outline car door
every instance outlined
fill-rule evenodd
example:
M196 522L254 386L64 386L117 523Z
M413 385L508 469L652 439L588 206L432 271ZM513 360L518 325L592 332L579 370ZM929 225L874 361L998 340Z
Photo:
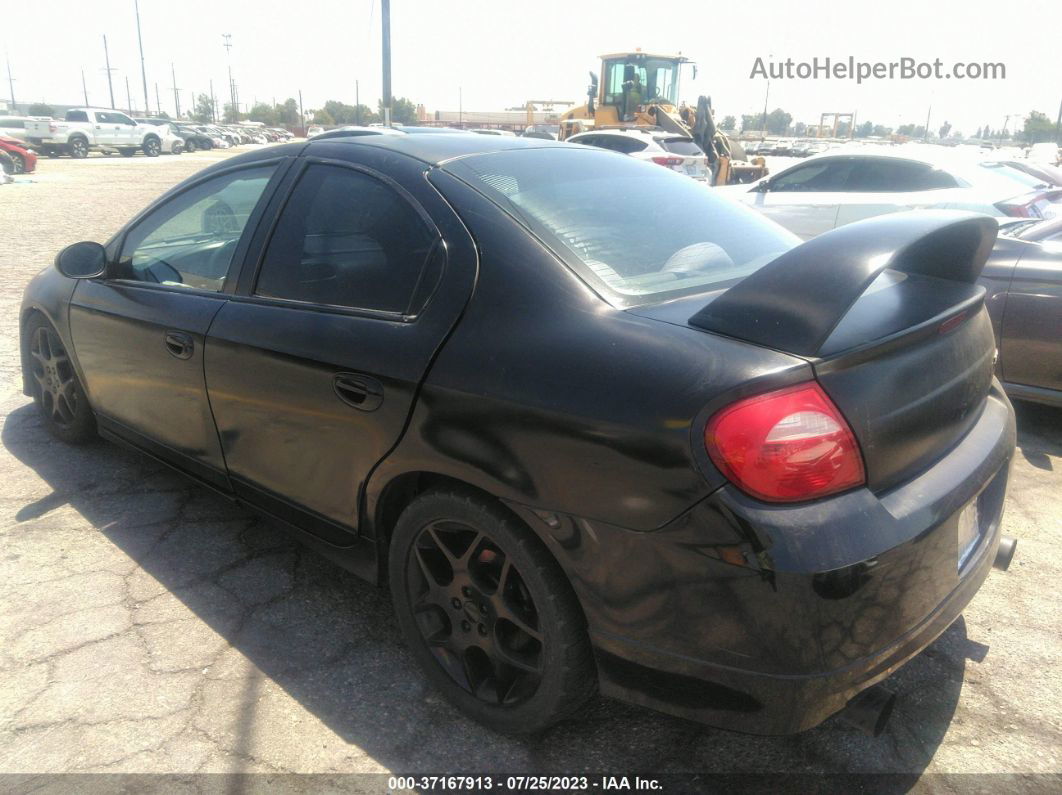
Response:
M358 521L361 489L370 472L399 439L431 359L466 304L475 278L475 248L463 226L425 180L419 161L380 152L391 174L409 159L410 176L400 185L378 172L354 163L307 158L272 231L262 233L263 252L258 271L241 277L239 293L219 311L207 340L206 381L233 489L244 500L339 545L353 543ZM318 145L349 155L352 148L324 142Z
M96 144L115 146L125 143L127 137L123 134L122 127L115 114L97 111L93 113L94 119L94 136Z
M847 182L856 158L848 157L827 157L795 166L761 183L741 198L765 215L806 240L834 228L841 203L846 196Z
M133 223L122 239L104 279L79 281L70 304L71 337L90 401L98 416L101 429L123 438L164 460L182 467L215 486L228 487L221 449L207 400L203 371L204 339L210 323L235 287L229 272L241 262L246 246L243 233L253 222L282 161L249 165L203 179L158 204Z
M950 174L927 163L899 158L874 156L875 157L855 157L853 169L848 181L848 190L840 204L836 226L892 212L933 207L947 201L946 190L959 187L957 181Z
M112 112L111 116L113 117L117 125L117 130L118 142L124 145L133 146L140 146L139 124L130 117L118 112Z
M1062 279L1062 239L1042 241L1039 245L1029 246L1018 261L1013 273L1003 317L1000 351L1004 380L1010 383L1052 390L1062 390Z

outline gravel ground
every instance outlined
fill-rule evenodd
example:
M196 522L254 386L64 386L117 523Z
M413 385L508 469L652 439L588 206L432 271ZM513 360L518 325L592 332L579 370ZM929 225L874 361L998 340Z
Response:
M795 738L737 736L602 699L583 718L530 740L499 737L461 717L427 687L400 642L386 597L289 540L276 528L132 452L103 443L71 449L49 439L19 387L16 317L23 286L64 244L83 239L104 240L140 207L171 185L228 153L211 152L152 160L94 156L84 161L41 159L39 173L0 188L0 269L9 276L0 291L0 414L0 773L120 772L139 773L247 772L598 773L900 773L903 788L923 774L1045 774L1062 770L1062 638L1057 584L1062 581L1062 412L1031 406L1019 407L1019 441L1004 530L1022 540L1009 573L993 573L966 612L940 639L888 681L901 697L886 734L876 740L857 735L834 720ZM996 779L991 789L1041 786L1046 778ZM924 789L956 789L953 779L932 775L920 779Z

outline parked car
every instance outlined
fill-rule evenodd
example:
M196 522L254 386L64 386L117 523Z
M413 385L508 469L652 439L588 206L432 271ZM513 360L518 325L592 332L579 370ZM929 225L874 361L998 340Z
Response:
M792 139L783 138L776 141L769 154L783 156L791 155L794 144Z
M367 126L348 125L330 130L315 136L315 140L326 140L334 138L345 138L372 135L405 135L406 133L400 130L392 128L380 126L375 127Z
M26 121L26 141L52 157L64 152L76 159L86 158L91 150L114 149L129 157L139 149L149 157L158 157L163 152L162 137L153 125L140 125L127 115L115 110L91 108L76 108L67 110L64 121Z
M27 117L5 116L0 116L0 136L3 136L20 140L24 143L26 142L26 123L33 120Z
M214 147L214 142L211 136L201 131L197 126L178 123L176 127L177 132L184 140L185 151L190 153L200 150L208 150Z
M1025 173L1048 185L1062 187L1062 167L1024 159L986 158L987 161L996 162Z
M180 154L186 149L186 143L176 124L166 118L138 118L134 120L139 124L153 126L160 135L163 153ZM135 150L124 149L122 153L127 156L135 155Z
M344 566L390 589L401 632L424 673L460 710L498 731L535 731L575 712L595 691L743 732L786 733L810 728L847 705L880 729L890 697L875 685L952 625L996 562L1005 566L1014 543L1001 543L1000 519L1015 440L1014 414L992 371L993 335L976 280L997 231L994 220L967 213L897 214L850 225L803 244L781 227L666 168L584 146L493 135L367 135L264 148L205 168L147 207L106 244L74 243L26 287L20 318L24 390L36 402L42 426L63 441L118 438L277 519Z
M750 206L804 238L809 238L833 228L865 218L906 209L931 208L968 210L996 216L1039 217L1053 210L1053 202L1062 196L1060 191L1038 187L1038 180L1006 166L964 158L945 159L913 149L839 149L809 158L749 185L719 187L715 189Z
M312 125L307 130L307 138L312 138L324 132L325 132L324 128L318 125Z
M469 129L468 132L485 135L514 136L514 132L507 130L488 128L476 128L472 129Z
M36 168L37 158L36 154L26 147L25 143L21 140L5 136L0 136L0 151L6 155L5 171L12 174L32 173Z
M744 147L746 152L750 155L765 155L772 154L777 142L772 139L765 139L758 142L750 142L749 145Z
M986 303L992 318L998 349L997 375L1011 397L1062 407L1062 218L1044 221L1026 220L1002 224L993 252L984 269L980 281L987 289Z
M575 135L568 138L569 142L606 149L657 164L700 181L710 181L707 156L690 137L664 132L627 129L623 130L596 130Z

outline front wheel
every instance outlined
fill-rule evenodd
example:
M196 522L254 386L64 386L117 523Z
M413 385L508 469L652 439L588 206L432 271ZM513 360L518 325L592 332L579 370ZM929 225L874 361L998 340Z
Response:
M397 522L389 554L390 583L398 621L408 645L429 678L450 701L469 716L501 733L527 733L541 730L576 713L596 690L596 676L583 615L569 583L540 540L498 502L455 489L429 492L412 501Z
M197 146L195 141L189 138L185 143L184 151L188 153L195 153Z
M161 143L159 139L153 136L146 139L143 144L142 148L145 155L150 158L158 157L161 153Z
M95 418L64 345L52 325L42 315L36 315L28 321L25 336L28 348L26 359L38 414L50 433L64 442L75 444L87 442L96 437Z

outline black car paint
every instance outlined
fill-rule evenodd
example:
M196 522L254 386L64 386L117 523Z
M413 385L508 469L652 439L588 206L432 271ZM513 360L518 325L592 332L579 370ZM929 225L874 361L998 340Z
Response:
M381 582L389 527L408 495L430 483L460 481L502 500L545 541L577 591L593 642L604 693L731 728L770 733L797 731L816 724L924 647L956 617L985 576L998 540L1002 496L1014 443L1013 415L1005 396L994 387L965 437L912 480L876 492L863 488L803 506L764 506L727 484L708 462L697 430L711 411L736 398L813 379L815 361L689 327L691 298L653 309L613 310L495 204L432 162L495 148L549 144L474 136L417 136L416 146L375 135L371 144L332 141L272 147L205 170L191 182L249 163L276 161L281 167L240 244L238 281L230 280L223 295L181 297L218 306L187 329L201 354L206 340L205 382L233 391L233 404L216 413L219 446L237 448L258 422L276 423L282 407L318 413L332 392L331 374L368 371L400 405L358 469L366 474L352 505L361 512L347 521L302 510L320 473L298 458L286 495L242 489L241 478L216 465L214 445L198 426L185 437L150 439L132 426L101 417L101 430L287 523L312 546L371 581ZM249 295L262 245L294 180L300 155L347 161L387 174L433 218L447 244L446 277L418 319L370 318L358 313L297 309ZM39 310L57 327L93 400L89 368L69 325L69 303L94 304L93 310L132 312L101 300L106 281L75 283L49 268L27 287L22 319ZM363 357L321 348L319 340L346 340L374 322L400 333L421 322L434 324L434 345L416 343L419 358L409 364L391 361L397 346ZM954 548L956 513L981 493L987 526L973 559L957 573ZM165 321L152 334L127 336L147 355L162 355ZM174 291L142 284L133 300L158 309ZM238 352L253 343L257 365L236 367ZM357 420L358 414L334 398L325 411ZM276 402L274 410L240 408L252 398ZM206 401L193 382L183 399ZM112 259L120 246L121 233L107 245ZM277 390L278 379L292 373L292 385ZM682 319L666 314L678 304Z

